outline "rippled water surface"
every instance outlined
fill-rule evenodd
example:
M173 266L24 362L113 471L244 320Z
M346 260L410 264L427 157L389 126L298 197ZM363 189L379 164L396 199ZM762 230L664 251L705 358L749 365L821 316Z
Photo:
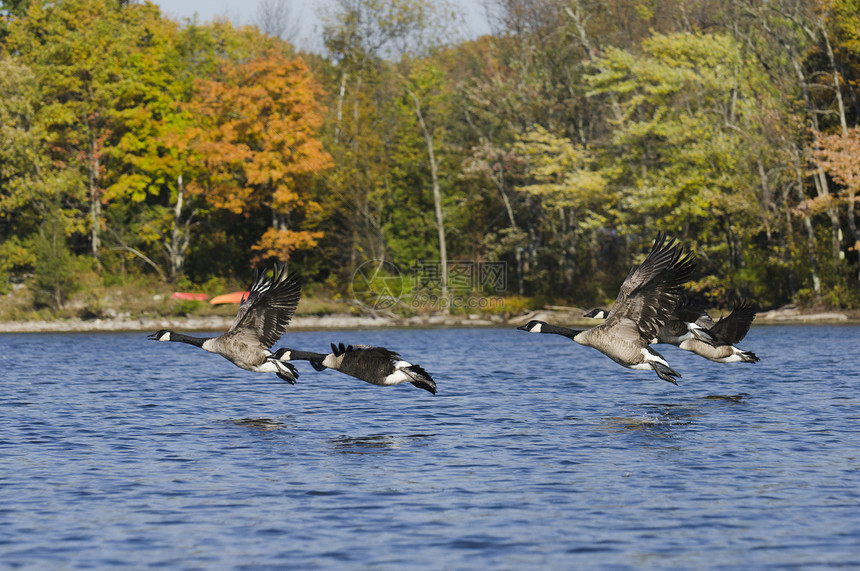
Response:
M684 376L677 388L649 373L623 369L598 353L558 336L532 335L513 329L485 329L289 332L278 345L323 352L331 341L378 344L397 350L432 373L440 390L436 396L411 386L376 387L329 370L319 373L301 362L299 383L292 387L273 376L242 371L222 358L185 344L148 342L145 334L0 334L0 565L9 568L222 568L373 569L774 568L860 567L860 326L757 326L740 345L762 357L758 364L716 364L671 347L659 349Z

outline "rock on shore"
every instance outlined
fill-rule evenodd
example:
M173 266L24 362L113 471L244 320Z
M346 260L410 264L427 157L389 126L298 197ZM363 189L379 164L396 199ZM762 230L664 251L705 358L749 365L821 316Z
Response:
M138 331L156 331L160 329L170 329L182 331L226 331L233 322L234 317L207 316L205 317L141 318L136 319L119 317L108 319L74 319L50 321L22 321L0 322L0 333L49 332ZM379 317L343 315L309 316L299 316L292 318L290 329L351 329L397 327L446 326L482 326L503 325L506 321L500 316L483 316L474 314L461 316L430 315L405 318L383 316Z

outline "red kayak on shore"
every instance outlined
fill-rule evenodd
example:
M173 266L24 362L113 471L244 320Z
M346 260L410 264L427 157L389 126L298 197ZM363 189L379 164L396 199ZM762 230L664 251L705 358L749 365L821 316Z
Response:
M188 300L205 301L209 296L204 293L176 292L175 292L171 295L173 299Z
M243 291L238 291L230 293L221 295L215 297L210 300L210 304L218 304L237 303L235 304L241 303L242 299L247 296L251 292Z

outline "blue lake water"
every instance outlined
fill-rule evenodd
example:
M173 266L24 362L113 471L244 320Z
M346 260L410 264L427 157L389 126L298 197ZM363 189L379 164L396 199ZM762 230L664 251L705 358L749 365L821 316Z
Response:
M333 342L381 344L424 366L438 382L437 396L408 385L377 387L332 371L318 372L301 362L299 383L293 387L272 376L243 371L220 357L183 344L149 342L144 334L0 334L0 566L5 568L326 569L535 569L613 568L715 569L860 567L860 326L755 326L740 345L762 357L758 364L717 364L668 346L659 349L683 376L677 388L648 372L626 370L595 351L558 336L529 334L512 328L288 332L278 345L323 352Z

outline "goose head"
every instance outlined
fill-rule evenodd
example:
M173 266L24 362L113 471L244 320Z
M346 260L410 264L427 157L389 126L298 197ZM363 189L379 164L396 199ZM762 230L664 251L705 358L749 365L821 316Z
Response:
M587 318L604 319L606 318L608 313L605 309L601 308L596 308L582 315Z
M155 333L150 335L147 337L149 340L164 341L170 341L170 335L171 335L170 331L162 329Z
M533 333L541 333L542 331L543 322L536 320L532 320L527 323L517 328L517 329L522 330Z
M290 361L292 358L292 349L286 348L279 348L273 355L274 358L281 361Z

